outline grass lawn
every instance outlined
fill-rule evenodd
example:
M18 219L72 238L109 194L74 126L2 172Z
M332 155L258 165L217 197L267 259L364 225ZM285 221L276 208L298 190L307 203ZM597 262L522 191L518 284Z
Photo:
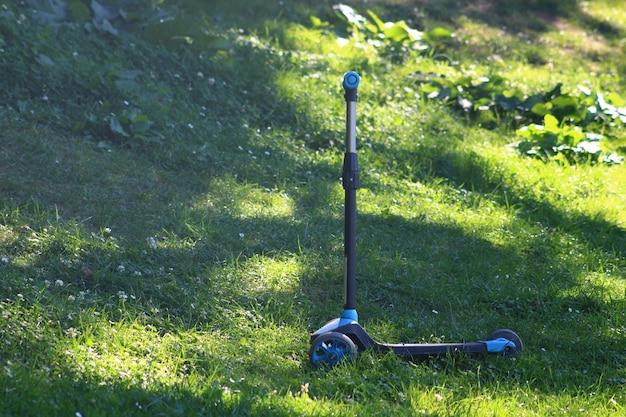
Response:
M626 165L570 164L526 158L508 145L517 141L514 123L504 117L487 126L419 93L415 74L499 76L525 94L549 90L559 81L572 94L581 86L626 96L626 4L619 0L541 1L381 0L349 3L363 13L370 7L387 20L405 19L419 29L443 25L456 34L441 56L412 50L396 55L333 31L332 1L164 1L165 11L139 23L132 14L150 10L146 2L129 2L129 17L94 24L87 2L69 0L63 13L40 2L0 0L0 416L293 416L624 416L626 412ZM340 185L345 109L339 81L348 68L363 75L358 108L360 175L358 230L358 309L362 324L377 341L430 342L480 339L501 326L514 329L524 339L525 353L519 359L453 357L419 363L364 352L355 362L327 370L313 369L308 362L309 334L339 313L342 305L343 190ZM601 146L622 156L626 153L626 129L620 128ZM314 27L311 15L332 23L330 27Z

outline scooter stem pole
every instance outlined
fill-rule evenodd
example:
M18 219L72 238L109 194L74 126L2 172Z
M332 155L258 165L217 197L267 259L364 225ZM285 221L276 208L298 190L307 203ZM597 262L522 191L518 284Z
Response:
M356 191L359 185L358 176L358 166L356 148L356 117L357 89L361 78L356 72L350 71L344 75L343 85L345 93L346 109L346 136L342 178L343 187L345 191L344 236L344 257L345 309L356 309L356 217L357 213L356 200Z

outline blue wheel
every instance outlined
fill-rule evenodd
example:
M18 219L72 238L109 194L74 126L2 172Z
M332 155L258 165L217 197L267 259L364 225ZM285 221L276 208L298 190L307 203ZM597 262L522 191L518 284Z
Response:
M320 335L313 341L309 354L311 363L316 367L323 366L332 367L344 360L350 360L356 358L358 351L356 346L352 340L346 335L336 332L328 332Z
M513 331L509 329L497 329L491 333L487 340L493 340L501 338L507 339L515 344L515 348L510 347L506 347L504 351L502 352L502 356L507 357L515 357L520 356L523 350L523 343L520 337Z

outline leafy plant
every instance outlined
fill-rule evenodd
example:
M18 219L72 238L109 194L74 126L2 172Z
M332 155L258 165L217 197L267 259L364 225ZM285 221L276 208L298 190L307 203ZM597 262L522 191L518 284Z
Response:
M509 86L504 78L498 75L483 77L462 76L457 78L435 77L431 75L417 74L415 76L422 92L426 98L443 100L459 110L476 117L487 125L495 123L500 115L509 114L517 123L533 121L537 122L550 113L559 120L594 129L619 128L626 124L626 102L617 94L612 92L605 95L579 85L581 95L567 94L562 92L562 83L558 84L549 91L526 95Z
M371 10L366 11L367 17L360 14L351 7L345 4L335 4L333 9L340 20L347 24L347 30L356 38L364 41L376 47L394 47L403 46L422 51L427 50L441 46L453 38L453 33L448 29L441 27L435 27L426 33L410 27L404 19L394 22L385 22ZM318 18L313 16L311 20L314 27L323 27L328 26Z
M496 75L489 77L478 77L464 76L457 79L442 77L434 78L421 74L415 74L420 90L426 98L442 100L463 112L477 117L483 124L490 125L497 121L496 116L499 111L507 111L518 109L529 111L534 99L530 97L526 100L521 100L516 96L516 92L507 88L504 78Z
M542 125L536 124L526 125L516 131L517 136L524 139L517 144L517 148L522 154L544 160L555 159L562 160L570 164L585 162L594 164L600 162L610 165L623 163L623 158L613 153L607 155L602 152L600 145L601 135L589 132L585 133L579 126L559 125L558 119L552 115L546 114Z

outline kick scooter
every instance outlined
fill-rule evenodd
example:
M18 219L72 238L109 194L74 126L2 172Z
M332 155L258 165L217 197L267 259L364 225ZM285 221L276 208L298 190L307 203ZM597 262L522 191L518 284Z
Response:
M360 75L350 70L343 78L344 97L346 102L346 136L342 178L343 187L345 191L344 240L344 267L345 301L344 308L339 318L332 320L311 334L310 362L315 366L333 366L345 359L353 359L362 351L368 349L382 353L390 351L399 356L414 359L446 355L457 352L469 354L498 354L504 356L517 356L522 352L523 346L522 341L516 333L509 329L500 329L493 332L486 339L470 342L421 344L413 343L390 344L375 342L360 325L356 308L356 191L359 185L356 140L356 117L357 91L360 81Z

